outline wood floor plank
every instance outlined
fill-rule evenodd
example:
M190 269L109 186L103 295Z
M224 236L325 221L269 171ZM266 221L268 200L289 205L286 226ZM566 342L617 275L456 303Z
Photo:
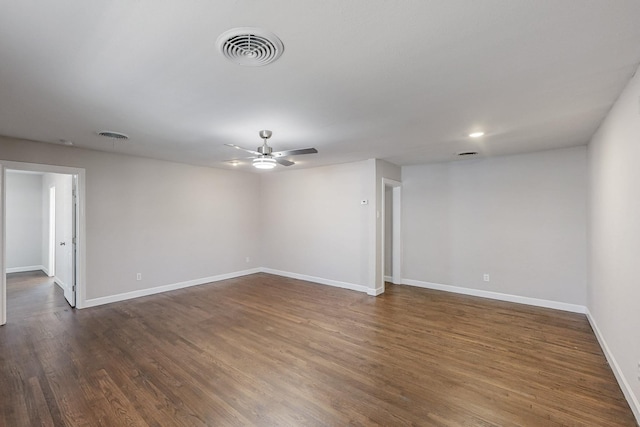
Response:
M26 380L21 376L17 368L7 363L2 363L2 387L0 387L3 391L1 400L2 404L1 419L5 421L0 425L7 426L16 425L25 426L30 425L30 419L27 404L29 397L25 389L27 384ZM1 350L7 350L6 347Z
M30 422L34 425L55 427L55 425L50 412L39 382L37 377L28 378L27 385L27 392L24 394L29 397L27 400L27 409L30 416Z
M35 425L76 426L189 426L298 425L543 426L633 426L637 425L584 315L403 286L389 286L385 294L375 298L354 292L266 274L258 274L83 310L71 309L50 279L39 273L8 275L8 324L0 328L0 425L21 427Z

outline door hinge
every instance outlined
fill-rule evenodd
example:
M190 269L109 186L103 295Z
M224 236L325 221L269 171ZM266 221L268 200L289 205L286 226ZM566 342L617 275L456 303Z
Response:
M73 237L72 240L72 244L74 244L75 246L76 242L76 237Z
M72 286L72 292L75 292L76 288L75 286Z

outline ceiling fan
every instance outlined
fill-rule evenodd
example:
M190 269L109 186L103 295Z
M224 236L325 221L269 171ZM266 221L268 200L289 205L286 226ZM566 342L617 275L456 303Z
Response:
M267 144L267 140L272 136L272 131L268 130L261 130L258 135L264 140L263 145L257 148L256 151L248 149L232 144L224 144L230 147L247 152L254 155L252 163L253 166L259 169L273 169L278 164L285 166L290 166L295 164L295 163L283 157L306 154L313 154L319 152L314 148L310 148L290 150L274 152L272 148Z

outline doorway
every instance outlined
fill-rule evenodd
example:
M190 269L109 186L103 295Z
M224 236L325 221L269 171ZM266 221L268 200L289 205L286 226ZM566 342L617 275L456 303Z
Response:
M55 243L55 232L56 218L55 214L56 210L56 197L55 186L49 188L49 219L48 242L48 267L46 272L49 277L55 277L55 252L56 248Z
M402 268L401 227L401 183L397 181L383 178L382 203L382 246L381 263L383 282L389 282L395 284L401 284L402 280Z
M14 162L0 161L0 212L3 232L1 237L0 252L1 281L0 292L0 324L7 323L7 274L20 271L25 277L11 275L11 295L16 295L14 284L28 276L31 284L35 281L41 281L44 285L48 281L61 291L69 307L81 306L84 299L84 246L84 169ZM13 256L8 260L8 245L15 241L6 233L8 220L12 228L16 226L9 214L15 210L9 205L12 201L7 198L7 176L17 172L39 175L41 179L41 192L42 196L40 212L41 229L40 258L41 262L30 264L29 268L17 269L10 263L14 263Z

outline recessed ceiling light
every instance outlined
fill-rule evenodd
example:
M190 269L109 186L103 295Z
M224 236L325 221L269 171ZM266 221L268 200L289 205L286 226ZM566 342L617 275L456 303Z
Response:
M482 131L477 131L469 134L468 136L472 138L478 138L483 136L486 134Z

